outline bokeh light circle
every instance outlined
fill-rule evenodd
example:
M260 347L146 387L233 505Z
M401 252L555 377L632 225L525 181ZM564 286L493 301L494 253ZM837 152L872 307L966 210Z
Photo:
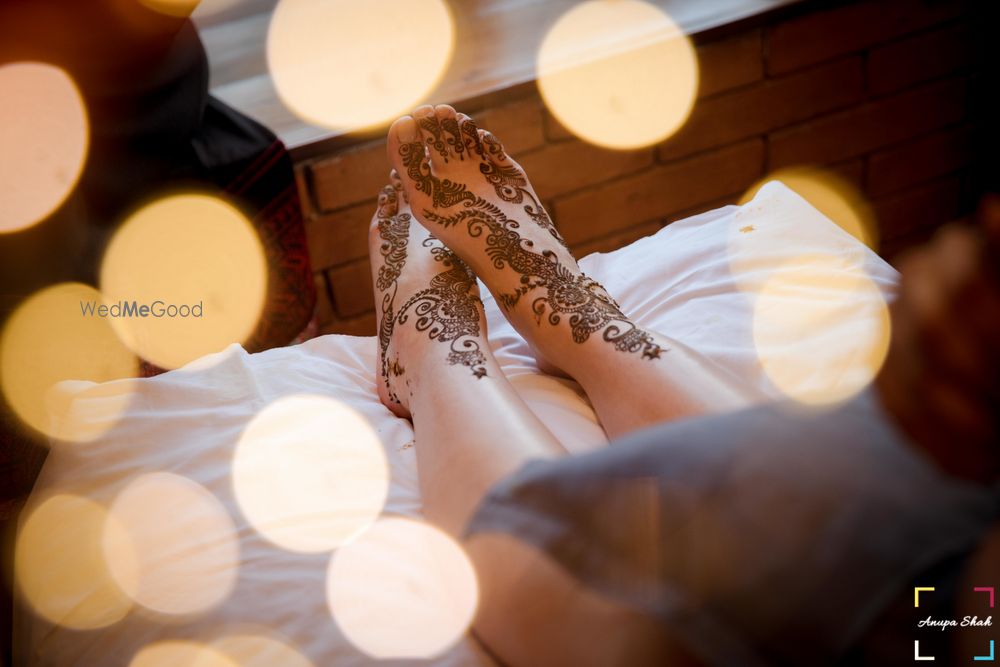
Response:
M341 131L361 129L385 124L419 104L436 86L450 63L454 47L455 34L454 21L448 4L441 0L282 0L274 11L267 39L268 64L279 96L288 108L309 123Z
M130 662L128 667L242 667L238 662L212 647L198 642L183 640L166 640L151 644L143 648L135 654Z
M553 115L569 130L589 142L614 149L635 149L655 144L676 132L690 116L697 93L699 75L697 58L690 41L668 15L652 4L639 0L589 0L573 7L555 23L544 38L537 57L538 85L542 97Z
M63 283L42 290L23 302L9 318L0 337L0 387L7 403L22 420L37 431L60 440L76 442L93 440L106 432L128 406L128 392L120 393L112 406L108 401L101 402L101 415L86 414L86 409L73 411L73 402L58 400L61 396L54 388L58 382L79 380L97 383L134 376L138 370L138 361L134 354L121 343L109 321L86 311L104 304L101 294L91 287L77 283Z
M145 315L109 318L122 340L138 355L165 369L177 368L208 353L217 352L232 343L242 343L251 335L260 318L267 290L267 267L261 241L245 216L232 205L216 197L202 194L180 194L158 200L135 212L115 234L106 251L101 268L101 288L107 303L146 306Z
M777 170L755 184L741 197L739 204L744 204L752 200L764 184L773 181L779 181L795 192L826 217L867 246L877 250L878 244L878 231L874 211L859 189L842 176L820 167L797 166Z
M388 493L389 479L388 463L379 438L365 418L341 402L323 396L297 395L277 400L258 414L245 429L237 445L232 468L234 491L241 509L252 525L271 542L291 551L313 553L334 549L349 540L375 520L383 507Z
M177 18L185 18L191 15L195 10L201 4L202 0L138 0L141 4L150 9L159 13Z
M36 613L53 623L72 629L87 630L105 627L123 619L133 604L114 580L103 557L102 536L106 533L115 535L117 540L123 540L121 527L108 519L107 511L99 504L84 497L59 493L47 498L30 511L18 534L15 549L15 576L19 593Z
M239 634L224 637L211 643L212 648L228 657L241 667L314 667L313 663L301 653L284 642L267 636L251 634Z
M804 404L815 405L831 404L848 398L862 389L874 378L885 360L890 340L890 323L888 307L880 290L857 262L833 255L812 254L799 257L776 268L753 296L753 339L758 358L767 376L783 394Z
M354 646L373 658L382 659L404 658L425 659L439 655L455 644L469 627L478 605L478 584L473 566L462 548L443 532L424 523L402 518L382 518L353 541L337 550L332 557L327 578L327 597L334 620Z
M235 528L224 507L208 490L189 479L169 473L151 473L136 478L117 495L108 513L116 530L104 533L102 545L106 561L116 582L135 602L152 611L169 615L187 615L203 612L221 603L234 587L238 571L239 551Z
M0 66L0 147L0 234L18 231L40 222L59 207L73 190L85 165L90 139L88 115L80 92L68 74L55 66L34 62L16 62Z

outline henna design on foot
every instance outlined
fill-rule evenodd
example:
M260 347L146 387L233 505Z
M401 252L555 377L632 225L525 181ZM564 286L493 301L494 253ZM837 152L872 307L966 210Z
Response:
M641 353L644 359L659 359L662 349L649 333L635 326L601 285L584 274L566 268L553 250L535 250L533 240L523 238L518 231L520 223L509 218L500 207L469 190L465 184L437 177L432 173L421 141L402 142L397 149L405 171L417 190L430 198L433 209L424 209L423 216L426 221L448 228L464 225L470 237L485 237L487 255L496 269L509 268L520 275L520 284L513 292L497 293L497 301L507 312L520 302L521 298L537 290L544 291L531 302L531 309L538 324L544 319L554 326L567 317L574 343L584 343L596 332L603 331L602 338L621 352ZM563 240L540 204L528 188L527 178L517 166L496 164L484 159L480 171L501 201L517 204L530 200L523 208L528 217L565 246ZM501 162L507 159L501 144L490 133L480 133L485 152ZM428 145L437 146L437 135L431 130ZM420 126L433 125L433 119L422 119ZM455 207L460 207L454 212L441 212Z
M388 351L397 324L405 323L412 312L416 317L415 324L417 331L427 332L431 340L450 343L450 351L446 360L451 365L460 364L469 367L476 378L486 377L486 357L477 339L482 333L475 277L462 261L431 236L422 243L445 269L431 278L429 287L414 294L396 311L400 275L407 260L412 216L407 212L397 213L399 195L391 185L381 192L377 218L377 226L381 240L379 249L383 262L377 273L376 287L383 292L379 336L382 363L381 374L391 400L398 405L400 401L389 381L406 373L397 356L390 361Z
M485 367L486 358L477 339L481 334L480 320L476 290L475 277L463 262L431 235L422 245L430 248L435 260L447 268L433 277L429 288L417 292L401 306L396 316L396 321L401 324L407 321L411 312L416 317L415 326L418 331L427 332L430 339L450 343L450 351L447 358L448 364L455 365L459 364L469 367L476 378L481 378L487 375Z

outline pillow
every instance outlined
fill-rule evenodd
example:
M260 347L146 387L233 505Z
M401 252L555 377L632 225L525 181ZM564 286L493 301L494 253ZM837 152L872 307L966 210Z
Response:
M59 389L77 412L104 423L105 435L91 443L54 445L22 520L22 531L31 525L33 512L55 495L85 498L99 515L125 496L134 522L168 524L178 529L176 541L160 547L155 562L165 566L162 578L156 569L143 584L183 607L193 597L206 603L173 615L134 605L121 619L105 619L100 629L77 630L32 612L28 603L15 620L15 651L23 662L38 665L127 665L138 650L164 640L193 641L217 646L228 637L251 635L294 648L298 656L317 665L364 665L372 660L332 616L326 595L331 549L305 553L280 546L253 527L233 481L234 459L241 435L257 414L289 396L325 397L362 418L377 434L390 474L383 516L421 518L412 426L382 407L375 392L375 339L328 335L299 345L250 355L237 345L159 377L102 384L70 383ZM780 183L771 182L743 207L730 206L679 221L619 251L585 257L580 266L606 287L638 324L676 339L721 368L745 389L748 404L777 397L782 393L762 366L754 336L754 297L780 267L804 256L833 257L832 272L846 265L862 270L878 289L861 295L824 326L824 338L852 340L869 326L893 291L898 277L888 265ZM519 394L572 452L603 446L607 440L589 403L576 382L541 374L527 345L506 322L484 288L490 340L498 360ZM182 484L184 502L151 506L148 518L130 490L139 479ZM475 642L464 637L432 661L434 665L485 665L493 662ZM373 630L391 637L416 611L403 609L394 615L373 607L363 622ZM81 563L97 553L87 534L62 527L52 533L66 538L60 553L80 554ZM324 429L323 416L315 415L315 422L297 423L272 435L284 448L297 433ZM396 575L419 586L418 553L393 559ZM193 553L208 554L195 565L193 579L170 569L170 564ZM778 292L792 309L825 285L809 284L797 292ZM74 583L95 596L110 594L96 581ZM220 539L197 540L199 528L215 530ZM250 665L272 664L260 654ZM64 613L80 614L71 604Z

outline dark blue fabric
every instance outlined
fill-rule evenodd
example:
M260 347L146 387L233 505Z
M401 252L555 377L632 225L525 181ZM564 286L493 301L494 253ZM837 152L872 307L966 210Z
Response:
M469 533L508 533L544 551L588 586L658 617L704 661L719 665L833 665L863 638L875 619L917 574L943 560L969 551L997 516L996 490L948 478L912 449L884 417L873 395L867 392L836 408L819 411L784 402L731 414L666 424L623 438L605 450L590 455L529 464L492 490L469 526Z

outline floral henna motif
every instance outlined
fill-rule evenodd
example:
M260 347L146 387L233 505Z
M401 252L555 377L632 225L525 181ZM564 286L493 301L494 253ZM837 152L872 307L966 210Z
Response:
M465 264L433 237L424 241L424 247L430 247L435 260L446 268L433 277L429 287L416 293L401 306L395 320L400 323L406 322L411 314L415 317L415 328L421 332L427 332L431 340L450 343L450 351L447 360L450 365L463 365L469 367L475 377L482 378L488 374L485 367L486 357L476 339L481 335L480 317L474 276Z
M405 371L397 359L389 360L388 350L396 324L406 322L411 312L416 318L415 324L418 331L427 331L431 339L451 343L447 359L448 364L468 366L476 378L486 377L485 356L476 340L462 338L480 336L481 332L474 277L464 263L432 238L425 241L424 246L430 247L436 261L441 262L446 270L433 277L429 288L418 292L396 311L395 304L399 277L407 258L407 245L412 217L407 213L390 216L382 213L387 202L397 195L391 187L383 191L377 226L382 240L380 250L384 263L379 270L376 282L378 288L384 292L381 306L382 314L379 332L382 365L381 372L391 399L398 404L399 400L388 379L403 375Z
M446 228L464 224L471 237L485 236L487 254L496 269L509 268L520 275L520 285L512 292L497 295L498 302L508 311L526 295L537 290L544 290L544 294L535 298L530 305L537 321L546 320L554 326L567 317L575 343L583 343L594 333L603 330L602 337L619 351L642 354L643 358L658 359L662 351L651 335L631 323L603 287L585 275L567 269L552 250L535 251L533 242L519 235L520 222L511 219L497 206L469 191L465 185L433 176L424 161L422 143L417 142L399 147L408 174L418 190L429 196L435 209L463 205L457 212L447 215L431 210L424 210L425 219ZM484 163L480 168L500 199L512 203L522 203L527 195L532 203L524 207L525 213L562 243L561 238L542 208L527 189L527 180L517 168ZM488 133L483 141L488 152L503 151L498 142Z

